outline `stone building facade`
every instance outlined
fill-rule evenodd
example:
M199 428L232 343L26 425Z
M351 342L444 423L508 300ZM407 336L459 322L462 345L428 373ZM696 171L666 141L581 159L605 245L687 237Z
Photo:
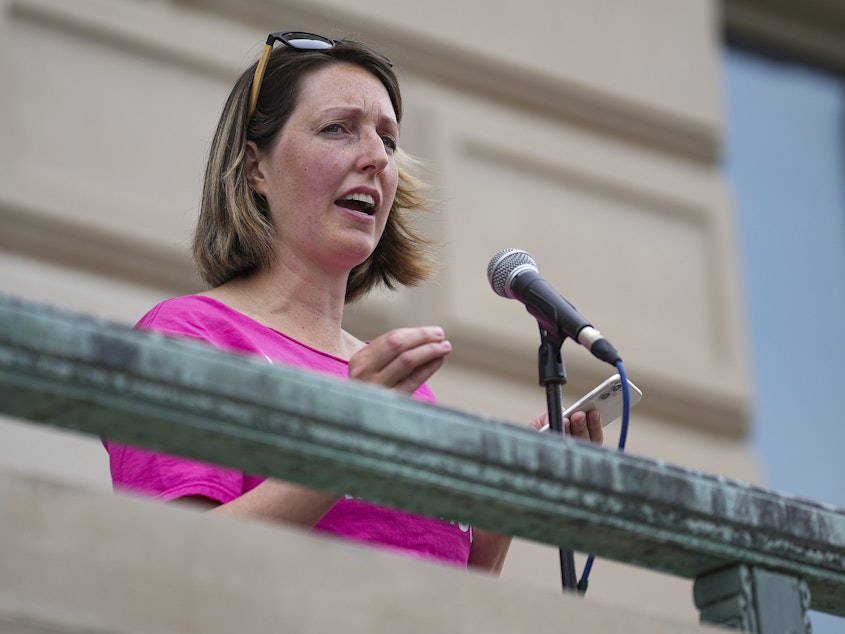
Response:
M131 324L159 299L200 289L187 253L207 147L230 83L258 54L269 31L296 29L359 39L385 52L396 64L407 102L402 145L425 162L439 205L421 224L439 244L440 270L427 285L393 294L375 293L349 310L348 328L367 338L399 325L442 324L454 346L453 356L431 383L443 404L523 424L546 406L536 379L537 325L519 304L495 296L484 277L488 260L500 248L517 247L531 252L545 278L592 320L622 353L630 377L646 394L633 413L628 451L750 482L761 478L747 442L750 396L745 330L731 197L718 165L724 127L719 66L725 20L743 33L778 17L777 3L728 3L727 10L714 0L461 2L389 0L39 0L1 0L0 13L0 291ZM0 424L0 467L109 491L106 456L98 441L5 421ZM689 582L600 560L593 575L592 600L684 622L697 622ZM500 582L523 588L554 591L559 582L555 549L517 541ZM568 377L564 398L570 401L614 371L569 341L563 347ZM610 426L607 443L615 444L618 429Z

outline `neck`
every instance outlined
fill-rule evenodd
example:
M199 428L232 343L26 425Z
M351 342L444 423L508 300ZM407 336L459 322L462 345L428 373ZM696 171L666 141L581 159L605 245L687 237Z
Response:
M206 293L263 324L324 352L346 359L358 348L359 343L341 329L345 303L346 277L320 275L308 270L306 276L278 265L271 268L253 273L247 277L237 278Z

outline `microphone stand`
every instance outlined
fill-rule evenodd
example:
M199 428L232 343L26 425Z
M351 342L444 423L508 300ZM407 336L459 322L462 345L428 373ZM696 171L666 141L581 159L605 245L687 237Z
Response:
M563 416L562 387L566 382L565 368L561 351L563 340L555 337L540 325L541 344L538 351L538 360L539 382L546 390L547 410L551 432L563 433ZM559 553L562 583L564 591L577 592L577 575L575 569L573 552L560 548Z

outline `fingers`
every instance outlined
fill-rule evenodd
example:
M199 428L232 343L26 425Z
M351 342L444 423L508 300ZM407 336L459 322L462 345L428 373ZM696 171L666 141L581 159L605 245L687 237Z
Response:
M441 367L452 348L442 329L438 327L420 327L393 330L375 339L353 356L349 363L349 375L351 379L361 380L397 389L411 395Z
M564 429L564 433L573 437L599 444L603 444L603 427L600 414L597 410L592 410L588 413L580 412L575 412L572 417L563 419ZM549 421L547 412L542 412L531 421L528 425L529 428L539 431L544 431L549 426Z
M528 425L528 427L533 429L539 431L548 425L548 416L547 412L543 412L535 417Z
M593 442L599 444L603 444L603 428L600 413L596 410L592 410L588 413L580 412L575 412L570 419L564 417L564 429L566 433L572 435L573 437Z

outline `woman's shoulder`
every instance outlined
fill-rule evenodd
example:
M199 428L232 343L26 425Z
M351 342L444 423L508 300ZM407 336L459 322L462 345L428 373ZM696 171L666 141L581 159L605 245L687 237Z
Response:
M303 355L304 346L280 332L268 327L216 298L206 295L199 294L177 297L165 300L156 305L136 323L136 328L171 336L199 339L223 349L254 354L268 360L273 359L284 362L295 361L298 355Z
M137 323L135 327L144 330L152 330L168 334L181 335L204 338L210 332L216 331L224 324L230 324L238 319L239 315L226 305L210 297L202 295L185 295L164 300L152 307Z
M185 318L204 319L212 319L221 317L225 305L208 297L200 295L187 295L165 299L154 306L137 322L137 327L141 328L157 324L162 324L174 321L182 322Z

